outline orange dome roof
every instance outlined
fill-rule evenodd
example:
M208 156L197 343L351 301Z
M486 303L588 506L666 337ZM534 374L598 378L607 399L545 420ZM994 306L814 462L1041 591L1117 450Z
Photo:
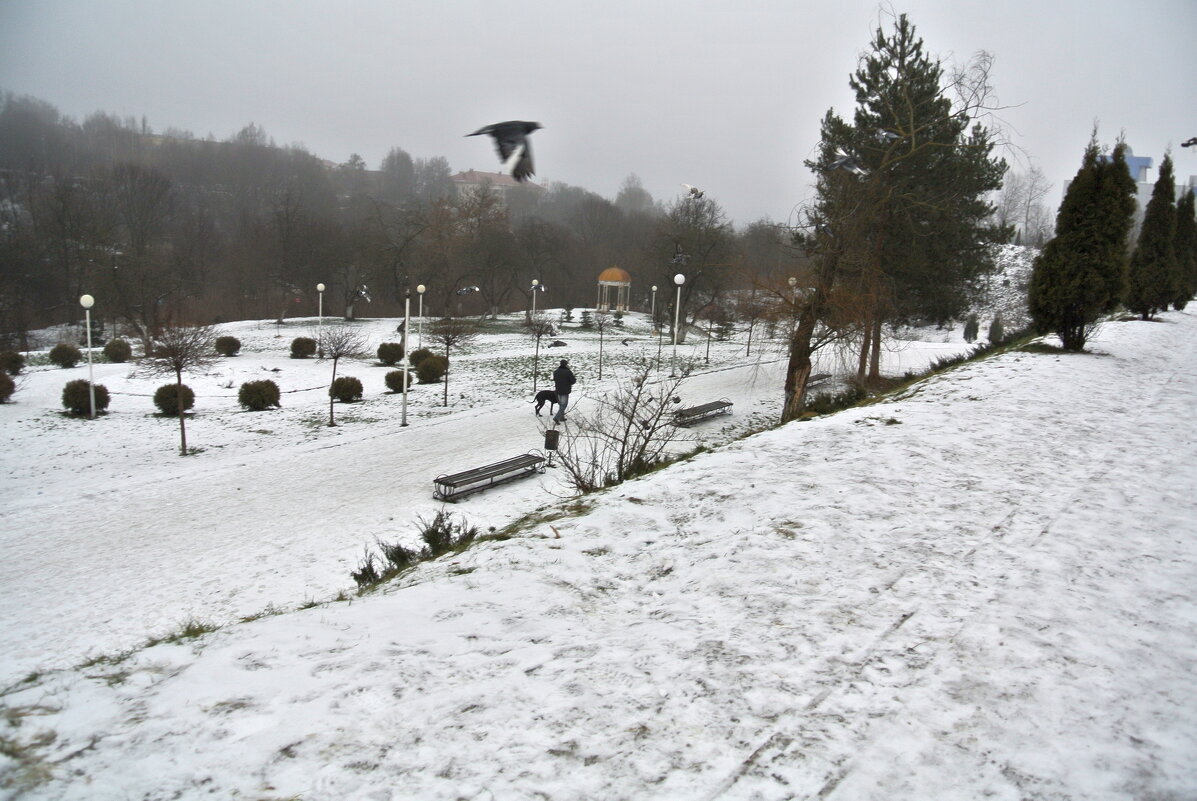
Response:
M620 268L612 266L601 273L597 279L601 282L624 283L631 283L631 277L628 272Z

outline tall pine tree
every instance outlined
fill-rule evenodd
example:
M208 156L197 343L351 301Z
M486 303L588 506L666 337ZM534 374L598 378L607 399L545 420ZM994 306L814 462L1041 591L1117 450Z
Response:
M1056 234L1046 245L1035 262L1029 292L1028 303L1034 326L1042 333L1056 333L1066 350L1083 351L1090 332L1104 313L1117 303L1125 275L1127 237L1133 220L1135 186L1133 180L1124 180L1118 170L1127 175L1123 143L1116 146L1112 158L1102 158L1094 133L1084 153L1081 167L1068 188L1057 215Z
M850 242L841 278L856 283L859 321L864 334L861 361L862 378L869 355L869 376L877 377L881 324L894 320L925 319L944 322L962 313L977 279L992 267L991 250L985 246L1004 237L1007 232L987 226L992 210L985 196L999 187L1007 164L992 156L993 142L990 132L973 122L987 92L987 57L956 79L974 90L956 104L945 90L942 67L928 55L907 16L899 15L890 34L880 28L850 81L857 104L852 126L825 117L824 143L853 157L861 169L850 178L856 183L853 202L835 202L827 223L841 241ZM823 181L817 189L842 197L846 190L840 181Z
M1175 207L1175 186L1171 156L1166 154L1160 168L1160 173L1145 211L1137 245L1130 261L1126 306L1146 321L1170 306L1180 288L1175 251L1176 212Z
M1173 300L1174 309L1182 310L1197 292L1197 216L1195 216L1195 202L1193 190L1185 192L1177 204L1177 215L1175 239L1175 252L1177 263L1177 272L1180 279L1179 289Z

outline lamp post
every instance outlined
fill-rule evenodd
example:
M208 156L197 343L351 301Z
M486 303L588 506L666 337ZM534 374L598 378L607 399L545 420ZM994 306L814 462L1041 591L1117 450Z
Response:
M708 315L708 327L705 358L704 361L705 364L709 364L709 358L710 346L713 335L713 315Z
M418 348L422 348L422 325L423 321L422 300L427 287L423 284L417 285L418 301Z
M539 279L533 279L531 284L532 304L532 308L530 321L535 341L535 348L533 378L534 382L533 391L536 392L538 383L538 372L539 346L541 337L540 328L536 319L536 293L545 291L544 285L540 284Z
M90 310L94 304L94 298L88 294L84 294L80 299L80 304L85 311L85 323L87 330L88 365L89 371L89 384L90 418L94 419L96 414L95 403L95 396L93 372L92 347L92 336L90 318Z
M674 282L677 286L675 304L675 318L673 330L673 362L670 377L676 377L677 353L678 330L680 315L680 296L681 288L685 281L685 276L679 273L674 276Z
M323 359L322 344L322 300L325 287L325 283L319 283L315 286L318 292L318 337L317 341L319 350L318 357Z
M652 325L657 335L658 339L657 370L660 371L661 362L662 340L662 332L656 321L655 314L655 299L658 286L652 285L652 309L651 313L652 319Z
M407 365L403 365L402 400L401 426L405 427L408 425L407 420L407 411L409 374ZM404 336L405 350L407 347L407 342L410 307L410 290L406 290L405 295Z

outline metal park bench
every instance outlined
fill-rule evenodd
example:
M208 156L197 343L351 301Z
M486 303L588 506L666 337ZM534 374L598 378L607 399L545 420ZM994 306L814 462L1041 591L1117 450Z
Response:
M462 496L478 491L537 472L544 472L545 457L531 451L521 455L491 464L453 474L444 474L434 479L434 495L437 499L451 502Z
M674 421L677 425L684 426L712 416L724 413L729 413L733 404L730 400L722 399L695 406L679 409L674 414Z

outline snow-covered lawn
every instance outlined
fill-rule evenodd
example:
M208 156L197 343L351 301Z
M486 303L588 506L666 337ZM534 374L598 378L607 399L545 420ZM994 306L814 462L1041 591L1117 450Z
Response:
M6 449L0 619L5 713L0 788L33 799L231 798L274 799L964 799L1188 799L1197 797L1197 422L1197 315L1184 311L1156 323L1109 323L1085 355L1012 352L938 375L885 402L731 441L737 433L777 417L781 372L774 353L743 367L743 343L712 347L711 364L687 382L687 399L732 398L736 414L694 427L713 451L596 495L571 500L558 471L476 495L450 508L485 529L540 511L519 535L426 564L378 592L337 602L365 545L414 535L414 517L435 513L430 481L436 474L542 446L518 334L487 341L456 368L449 409L438 408L440 387L419 387L408 427L398 426L398 397L381 393L383 367L344 369L369 380L365 404L337 409L345 426L321 427L327 366L286 360L287 329L272 363L255 343L275 337L270 326L241 325L246 352L221 366L232 373L190 381L200 398L188 441L203 452L179 458L174 422L153 417L149 398L115 394L111 414L95 422L64 419L54 411L66 371L33 370L11 405L0 407ZM256 415L236 410L233 387L276 366L285 409ZM591 398L611 385L596 378L593 341L575 334L565 351ZM961 347L922 343L888 354L897 373ZM201 636L135 649L146 637L172 634L188 618L223 626ZM130 368L104 365L96 379L118 393L157 384L123 379ZM656 354L655 340L632 326L629 345L608 338L607 350ZM239 623L272 605L288 612Z

